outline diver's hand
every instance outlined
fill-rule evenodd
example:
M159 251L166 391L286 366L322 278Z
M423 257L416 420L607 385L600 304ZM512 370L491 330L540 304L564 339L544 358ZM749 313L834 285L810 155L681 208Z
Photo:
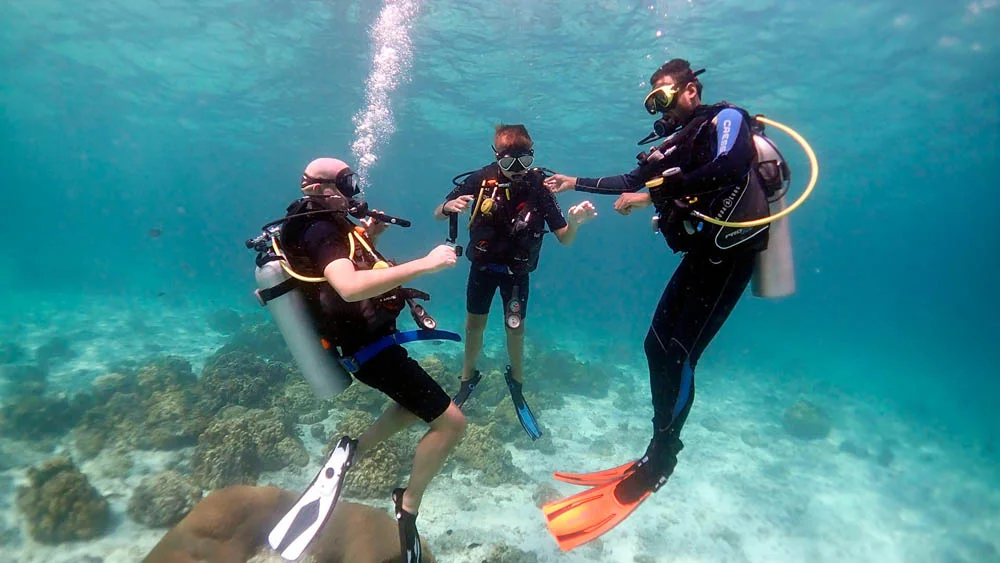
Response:
M641 193L624 193L617 199L614 205L614 210L623 215L629 215L633 209L641 209L647 207L653 203L649 192L643 192Z
M389 224L378 220L372 217L366 217L360 221L366 232L370 238L376 238L388 229ZM372 210L377 212L379 210Z
M588 201L584 201L579 204L571 207L568 211L567 218L567 222L572 224L578 226L596 217L597 215L596 209L592 203Z
M467 209L470 203L475 197L471 195L462 195L455 199L449 201L444 204L441 211L452 213L464 213Z
M554 174L544 180L544 185L553 193L560 193L564 191L575 189L577 178L559 174Z
M446 245L439 245L432 250L427 256L423 258L425 269L425 273L434 273L444 269L454 267L457 262L457 258L455 250L452 246Z

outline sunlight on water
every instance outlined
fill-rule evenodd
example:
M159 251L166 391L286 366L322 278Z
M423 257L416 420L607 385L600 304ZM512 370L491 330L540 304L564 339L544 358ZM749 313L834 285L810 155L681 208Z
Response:
M352 145L352 151L357 164L362 196L364 198L369 168L378 160L377 151L394 131L390 97L402 80L407 78L412 58L411 43L409 33L420 4L419 0L388 0L371 32L374 53L371 70L366 83L366 107L354 116L356 138Z

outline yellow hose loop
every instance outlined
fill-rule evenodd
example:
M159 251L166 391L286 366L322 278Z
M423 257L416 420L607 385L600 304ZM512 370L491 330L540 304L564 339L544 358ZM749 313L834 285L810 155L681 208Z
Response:
M289 276L304 282L313 283L326 282L325 278L315 278L303 276L292 270L279 247L276 238L272 238L272 247L276 255L281 258L280 262L283 268Z
M705 222L720 226L734 228L749 228L768 224L788 215L799 207L811 194L818 180L819 169L817 157L809 144L799 133L787 126L759 115L755 119L767 125L775 127L791 136L804 150L809 160L811 167L811 177L802 195L793 203L783 210L768 217L756 220L741 222L730 222L718 220L693 210L692 215Z
M352 231L352 235L357 238L357 239L362 245L370 254L374 256L375 254L371 247L363 237L356 231ZM352 255L353 257L353 250ZM353 242L352 245L353 248Z
M351 241L351 258L353 259L355 247L354 244L354 238L356 238L369 253L376 260L372 267L373 270L388 268L390 265L379 257L358 230L353 231L349 237Z
M477 214L483 198L485 187L485 179L475 200L474 205L471 211L468 227L471 229L471 226Z

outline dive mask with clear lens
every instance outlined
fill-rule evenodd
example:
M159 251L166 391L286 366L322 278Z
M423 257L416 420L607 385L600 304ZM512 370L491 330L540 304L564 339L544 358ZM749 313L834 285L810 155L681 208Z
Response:
M494 149L498 166L505 171L514 172L518 172L529 169L533 163L533 150L529 149L515 152L508 152L501 155Z

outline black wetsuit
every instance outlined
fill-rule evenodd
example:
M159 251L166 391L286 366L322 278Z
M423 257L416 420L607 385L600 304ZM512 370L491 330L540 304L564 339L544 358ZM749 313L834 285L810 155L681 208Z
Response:
M497 224L487 225L481 230L475 222L484 220L478 212L470 235L470 244L466 254L472 262L467 287L467 313L485 316L499 287L505 312L513 294L514 287L518 288L518 298L521 303L521 319L526 317L529 292L529 273L536 266L545 225L552 231L560 229L567 225L555 197L543 185L544 176L538 171L532 170L525 175L522 182L511 182L510 199L501 202L501 207L506 207L506 212L496 213ZM536 236L527 244L538 244L526 257L530 263L520 270L516 265L515 255L520 250L507 229L513 214L525 209L533 210L528 229ZM464 195L476 196L471 205L481 204L479 197L485 179L497 179L501 183L510 182L502 174L497 164L493 163L471 174L447 195L446 202ZM477 254L476 246L484 242L491 245L490 251ZM498 195L506 194L502 190L498 190ZM482 241L478 238L490 239Z
M660 475L669 475L676 463L676 454L681 448L680 433L694 400L694 369L702 353L728 317L750 280L757 252L766 247L766 228L741 233L740 242L733 246L721 242L728 231L696 221L680 207L657 209L664 218L659 224L671 247L685 255L661 296L644 343L649 369L653 408L654 435L647 452ZM733 221L749 218L747 214L759 214L764 192L750 171L756 154L745 114L733 108L703 106L691 119L701 119L688 133L688 138L664 159L654 162L646 162L627 174L602 178L579 178L576 185L578 191L614 195L637 191L669 167L681 167L684 179L672 183L669 188L672 199L697 194L699 201L690 205L712 216L735 185L740 189L735 205L745 207L726 217Z
M395 318L404 303L392 304L395 314L379 311L391 297L377 298L351 303L347 302L327 283L313 283L303 287L310 310L321 336L336 342L344 355L353 354L366 345L396 330ZM429 423L445 412L451 402L450 397L420 365L408 355L407 350L398 344L390 346L365 363L354 375L356 379L384 393L407 410ZM321 276L324 269L335 260L351 256L347 236L343 225L331 220L315 219L302 226L292 240L283 241L286 246L298 248L310 264L302 268L309 275Z

